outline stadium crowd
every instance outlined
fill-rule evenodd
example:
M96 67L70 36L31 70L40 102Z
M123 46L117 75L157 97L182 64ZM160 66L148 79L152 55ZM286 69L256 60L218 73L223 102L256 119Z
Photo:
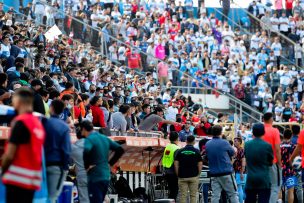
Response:
M177 140L188 143L185 151L195 151L191 164L198 163L200 169L202 160L196 154L206 153L212 177L213 199L214 203L220 198L222 189L226 190L226 195L232 202L243 201L245 181L244 174L248 172L248 180L252 181L246 188L247 202L251 201L255 194L261 196L263 202L270 198L272 202L279 199L280 180L276 179L282 162L284 184L290 178L300 180L298 173L292 169L289 163L301 150L303 139L299 139L299 144L292 155L297 140L290 144L291 134L295 139L300 129L285 130L281 161L279 132L270 127L273 119L278 122L304 122L304 100L302 96L304 79L304 72L297 67L302 65L303 9L298 1L286 6L286 10L269 11L260 1L253 1L248 8L249 12L261 19L262 23L257 25L258 31L249 36L237 27L233 30L231 25L216 18L215 13L208 13L203 1L199 3L198 14L194 10L192 1L179 2L129 1L116 3L112 2L76 1L67 2L63 10L56 1L50 2L36 0L19 9L21 14L10 8L6 13L0 3L1 46L0 101L6 105L13 105L21 116L15 121L8 148L3 159L3 182L8 185L12 184L12 177L18 168L9 167L14 153L20 156L22 151L15 151L20 144L29 142L29 137L32 136L31 125L37 125L38 131L43 129L38 120L25 113L34 111L51 118L43 123L46 130L46 140L45 149L49 188L55 188L57 178L65 176L68 168L67 156L71 155L78 167L82 167L77 176L80 202L92 202L103 199L109 183L108 179L110 168L107 163L107 154L110 149L116 153L109 163L113 166L123 152L120 146L104 137L100 138L97 133L93 133L93 127L99 127L102 134L110 136L110 129L114 129L123 134L137 132L158 132L165 137L170 133L170 141L174 144ZM264 113L265 126L258 124L253 126L246 124L240 126L233 147L221 139L217 140L222 134L222 128L215 124L228 122L228 115L220 113L215 117L209 114L203 104L195 101L177 86L189 86L196 88L186 93L201 93L205 86L214 88L223 93L229 93L251 106ZM174 163L167 164L171 172L178 174L181 197L181 201L185 201L187 189L183 187L195 179L200 170L192 172L183 169L189 164L181 152L177 152ZM265 160L259 160L264 168L260 168L260 174L253 174L255 158L251 154L256 154L253 143L261 147L261 153L265 151ZM21 195L15 195L18 187L7 187L7 202L16 202L15 197L33 199L33 193L18 191ZM200 148L201 153L194 149L194 136L200 136L214 135L213 141ZM45 34L55 23L64 33L50 42ZM254 178L266 175L270 165L273 176L265 176L262 188L255 188ZM293 187L302 192L299 180L298 184L288 185L288 202L292 202ZM283 41L276 35L277 30L298 44L294 47ZM74 145L70 146L69 132L75 132L80 139ZM55 154L57 141L61 143L64 155ZM49 191L50 196L54 199L59 196L58 189ZM229 152L217 153L213 151L222 145ZM217 156L223 156L226 163L216 163ZM248 142L248 153L244 153L242 142ZM272 149L258 138L265 134L263 139L272 145ZM29 190L38 189L37 183L31 183ZM284 56L294 63L283 64ZM101 158L107 167L103 168L97 160ZM39 165L27 166L34 170L40 170ZM40 160L35 148L31 155ZM24 140L16 135L22 132L26 134ZM42 137L32 142L42 145ZM236 180L231 175L234 170L238 175ZM303 198L303 194L296 197L300 203ZM243 161L245 156L248 161L246 169ZM204 195L208 195L208 187L204 187ZM93 155L89 153L92 148L97 152ZM232 166L230 162L231 157L236 160ZM236 181L238 188L231 188ZM84 166L88 172L88 182ZM61 136L64 144L57 138ZM194 202L193 193L190 199ZM255 22L251 19L247 24ZM63 160L56 160L61 156Z
M54 15L55 19L52 24L48 24L48 19L53 17L47 14L50 9L45 8L46 22L50 27L57 21L63 21L63 28L68 36L101 49L102 54L108 56L108 65L114 61L119 62L119 66L151 73L153 78L157 80L152 83L164 91L168 86L191 87L190 93L202 93L202 88L208 86L225 93L230 93L239 99L262 112L276 112L276 121L295 121L302 122L303 118L301 112L303 84L303 71L301 70L303 54L303 40L302 5L300 1L287 1L284 7L278 3L274 5L276 9L273 13L270 8L271 3L264 4L260 1L254 1L249 4L248 12L262 21L259 22L250 16L241 19L239 23L246 27L257 27L254 33L249 33L240 26L232 26L216 17L216 11L208 13L203 2L199 2L198 12L195 12L192 1L181 2L177 5L173 2L169 3L152 1L108 3L93 3L89 4L85 1L76 1L72 4L68 4L63 10L70 15L61 17L62 13L57 10ZM79 57L90 57L90 45L85 47L79 46ZM284 40L277 32L282 33L295 43L295 45ZM34 4L33 8L43 9L44 4ZM43 18L35 18L36 25L43 23ZM35 9L32 13L36 14L40 9ZM142 90L141 84L135 88ZM90 23L90 27L81 23ZM104 86L97 84L94 79L93 83L98 86ZM182 88L184 93L190 90ZM152 91L150 86L146 91Z

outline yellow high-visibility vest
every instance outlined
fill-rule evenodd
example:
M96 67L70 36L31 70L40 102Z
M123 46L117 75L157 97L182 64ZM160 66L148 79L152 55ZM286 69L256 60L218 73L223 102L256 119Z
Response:
M163 167L167 168L171 168L172 164L173 166L174 160L174 155L175 151L179 149L179 148L180 147L175 144L168 144L165 149L163 155L162 161Z

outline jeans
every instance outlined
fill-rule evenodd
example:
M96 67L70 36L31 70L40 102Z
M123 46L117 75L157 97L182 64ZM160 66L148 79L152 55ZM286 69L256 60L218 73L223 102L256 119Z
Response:
M279 193L282 183L282 169L278 167L278 165L277 164L273 164L270 168L271 187L271 191L270 202L276 202L278 198Z
M168 184L168 191L169 193L168 198L170 199L174 199L176 200L178 193L178 179L176 175L177 174L166 174L165 177Z
M245 203L256 203L258 199L258 203L268 203L270 199L271 190L269 189L246 189L246 196ZM273 201L275 202L278 200ZM257 197L258 195L258 198Z
M208 183L203 183L203 187L202 188L204 203L208 203L208 198L209 194L208 193L210 184Z
M11 185L6 185L6 203L20 203L18 202L27 203L32 203L33 201L35 190L30 190L26 189Z
M63 187L63 184L65 180L68 173L68 171L66 171L62 170L59 166L47 166L47 182L49 199L51 203L55 203L57 200L60 194Z
M211 199L211 203L217 203L220 201L221 193L224 190L229 198L230 202L235 203L239 202L236 182L234 177L231 173L230 175L228 175L217 177L212 177L211 180L211 185L213 192L212 198Z
M246 181L246 174L243 174L243 180L241 180L241 178L240 173L236 173L235 175L236 177L236 181L238 190L239 200L240 203L244 203L243 202L245 198L245 193L244 189Z
M295 186L296 194L298 202L303 202L303 191L302 182L303 184L302 178L300 174L298 174L296 175L298 182L298 183L296 187ZM303 175L303 172L302 173Z
M104 180L102 181L92 182L88 182L88 188L90 203L103 203L105 196L106 196L109 184L109 181Z
M187 202L188 190L190 194L190 203L196 203L197 201L197 194L198 190L199 178L197 177L192 177L188 178L179 178L178 180L178 184L180 192L180 203L185 203Z
M83 177L77 176L77 185L79 201L81 203L88 203L90 202L88 192L88 190L87 177Z

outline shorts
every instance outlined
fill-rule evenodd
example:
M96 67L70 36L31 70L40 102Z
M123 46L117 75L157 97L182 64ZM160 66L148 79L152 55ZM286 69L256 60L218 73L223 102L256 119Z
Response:
M284 186L288 189L293 188L291 187L296 187L298 183L297 177L295 176L291 176L289 177L283 177L283 186Z

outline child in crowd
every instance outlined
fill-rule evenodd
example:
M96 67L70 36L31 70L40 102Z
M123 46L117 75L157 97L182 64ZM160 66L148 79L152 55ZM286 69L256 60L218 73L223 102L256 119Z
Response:
M283 202L293 203L294 201L294 189L297 184L297 182L296 173L292 167L289 162L291 156L295 148L295 145L291 143L292 132L290 129L286 129L283 134L283 141L280 146L281 150L282 160L282 168L283 186L285 189L285 199L289 201L285 201ZM280 199L282 199L282 194L280 194Z

